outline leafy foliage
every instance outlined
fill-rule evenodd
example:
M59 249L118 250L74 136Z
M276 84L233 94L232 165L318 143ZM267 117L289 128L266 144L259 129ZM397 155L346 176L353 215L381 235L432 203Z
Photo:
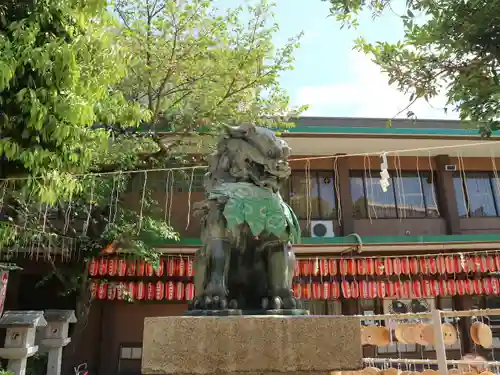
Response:
M116 0L115 9L123 26L120 35L120 42L134 52L129 74L120 86L126 95L145 105L152 115L152 129L170 130L186 134L200 128L217 132L219 124L239 124L243 122L252 122L267 126L283 126L287 117L300 112L303 108L289 108L289 98L279 87L278 79L281 72L292 69L293 52L298 46L299 35L290 39L286 45L276 50L272 42L272 37L279 27L273 23L272 7L265 0L257 1L246 8L240 7L223 12L214 8L211 1L203 0L179 1L127 0Z
M370 43L363 39L356 40L356 48L373 57L373 61L390 76L390 83L394 83L402 91L410 95L410 103L420 98L428 100L444 90L448 99L445 111L449 108L459 110L461 120L469 120L478 127L484 136L499 128L500 98L499 70L500 54L497 46L500 40L500 1L458 0L406 0L405 12L397 15L392 6L395 1L387 0L328 0L331 4L331 12L343 25L356 26L358 22L356 16L363 11L371 11L375 17L385 12L391 12L400 19L404 27L405 35L402 41L395 43L380 42Z
M6 0L0 7L0 252L15 261L16 251L27 251L41 255L52 264L52 273L46 277L58 277L70 294L76 292L78 324L84 328L91 301L88 288L87 261L112 243L114 248L126 249L136 256L155 264L159 254L144 238L178 238L159 207L156 182L166 177L126 171L194 165L198 161L182 152L183 136L167 145L159 130L171 130L186 136L203 129L215 134L223 123L251 122L273 127L288 126L286 118L299 113L303 108L289 108L287 95L280 89L278 82L280 72L292 68L292 52L298 45L298 36L280 49L274 49L271 39L278 26L269 24L272 19L272 8L264 0L247 8L248 23L243 23L244 8L237 8L219 16L208 1L118 1L113 5L120 21L116 20L106 0L28 0L22 1ZM56 254L79 254L84 261L73 260L62 266L54 260Z

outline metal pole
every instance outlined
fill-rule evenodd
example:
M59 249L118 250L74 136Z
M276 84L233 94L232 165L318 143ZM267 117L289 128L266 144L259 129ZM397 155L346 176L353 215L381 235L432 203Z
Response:
M436 353L436 357L438 364L438 369L440 374L447 374L448 371L447 366L446 350L443 337L441 318L441 311L435 308L432 312L432 318L434 334L434 341L435 341L434 345Z

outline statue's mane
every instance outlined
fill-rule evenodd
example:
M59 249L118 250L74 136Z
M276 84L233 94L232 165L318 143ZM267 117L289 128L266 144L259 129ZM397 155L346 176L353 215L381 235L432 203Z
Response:
M205 188L208 192L215 186L222 183L229 182L249 182L258 186L271 188L273 190L278 190L281 183L288 177L289 173L283 172L283 176L278 176L265 172L265 165L271 161L276 161L264 153L255 145L259 138L263 136L255 132L255 127L248 125L241 125L243 126L228 129L218 142L216 151L210 156L208 172L205 177ZM288 165L286 158L283 162Z

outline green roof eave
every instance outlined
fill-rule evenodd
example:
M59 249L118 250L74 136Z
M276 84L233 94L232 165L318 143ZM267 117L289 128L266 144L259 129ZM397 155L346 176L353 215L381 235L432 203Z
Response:
M468 235L447 235L425 236L360 236L363 245L372 244L421 244L444 243L465 243L469 242L478 243L485 242L483 243L499 242L500 249L500 234L472 234ZM301 245L355 245L360 243L354 236L346 236L344 237L322 238L303 238ZM150 246L166 247L164 246L196 247L201 246L201 240L198 238L184 238L178 241L147 241Z
M298 127L294 127L282 132L283 133L298 134L347 134L360 135L364 134L369 135L410 135L433 136L476 136L481 139L478 129L458 129L406 128L384 128L362 127L335 127L313 126L302 126ZM496 137L500 136L500 130L492 133L492 137Z

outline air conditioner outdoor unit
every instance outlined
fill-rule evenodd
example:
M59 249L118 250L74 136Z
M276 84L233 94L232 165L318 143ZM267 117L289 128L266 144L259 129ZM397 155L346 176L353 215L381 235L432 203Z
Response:
M335 237L335 234L333 228L333 222L328 220L322 221L317 220L313 220L311 223L311 237L318 238L331 238Z

